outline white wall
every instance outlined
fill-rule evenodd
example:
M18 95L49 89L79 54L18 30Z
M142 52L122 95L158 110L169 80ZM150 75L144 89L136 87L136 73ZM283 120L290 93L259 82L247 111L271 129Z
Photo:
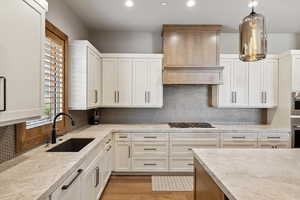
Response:
M162 39L160 33L142 32L102 32L92 31L89 35L89 39L101 52L106 53L162 53ZM300 49L300 34L284 33L272 33L268 35L268 53L281 53L290 49ZM220 43L222 53L238 53L239 43L239 37L238 33L222 33L220 38L221 44Z
M160 33L156 32L152 33L153 32L97 32L89 32L89 40L98 48L100 52L105 53L161 53L162 41Z
M70 40L75 39L88 39L88 30L84 25L81 19L68 7L69 6L62 1L64 0L48 0L49 8L46 18L53 24L58 28L68 35Z

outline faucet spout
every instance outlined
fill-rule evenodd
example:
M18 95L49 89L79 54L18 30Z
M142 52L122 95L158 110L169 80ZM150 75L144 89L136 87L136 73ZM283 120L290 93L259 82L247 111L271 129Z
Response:
M56 133L56 122L58 118L59 117L63 115L69 118L70 118L72 126L75 126L75 122L70 114L64 113L61 113L57 114L54 118L52 127L51 138L51 143L54 144L56 143L57 134Z

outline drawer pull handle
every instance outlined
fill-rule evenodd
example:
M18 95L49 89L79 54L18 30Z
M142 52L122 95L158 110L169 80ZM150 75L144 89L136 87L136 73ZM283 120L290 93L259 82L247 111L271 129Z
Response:
M95 171L96 169L96 180L95 187L97 187L98 186L100 181L99 182L100 174L100 168L98 167L96 167Z
M190 163L189 162L188 166L194 166L194 164Z
M128 146L128 158L132 157L131 156L131 148L132 147Z
M129 137L125 136L119 136L119 138L120 138L124 139Z
M4 76L0 76L0 79L3 79L3 105L1 109L0 107L0 112L6 111L7 107L6 103L7 105L6 99L7 101L7 98L6 91L7 93L6 89L7 90L6 86L7 88L6 83L7 85L6 80L6 78Z
M110 145L108 149L105 151L108 152L111 150L112 146Z
M77 171L77 175L73 178L69 184L65 185L63 185L61 189L63 190L67 190L75 181L80 175L83 171L84 170L80 169Z
M270 136L266 138L271 139L280 139L282 137L277 137L279 136L275 137Z
M188 148L188 151L192 151L192 148Z
M158 137L154 136L144 136L145 139L156 139Z
M243 136L236 136L232 137L232 139L245 139L247 137Z
M144 148L145 151L156 151L158 149L154 148Z
M144 166L156 166L158 164L152 163L144 163Z

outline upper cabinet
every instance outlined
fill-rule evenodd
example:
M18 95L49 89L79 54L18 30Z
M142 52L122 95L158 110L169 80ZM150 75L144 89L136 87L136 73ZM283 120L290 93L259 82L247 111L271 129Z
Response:
M8 125L26 121L26 119L33 118L41 116L43 104L42 91L43 91L42 84L42 69L45 33L45 15L48 6L46 1L42 0L37 0L33 1L29 0L4 0L3 4L0 8L0 22L2 26L0 33L0 92L0 126Z
M220 107L244 107L248 106L248 89L249 85L248 80L248 64L240 61L238 58L234 58L230 56L226 56L222 55L220 61L221 66L224 66L223 77L224 84L217 86L213 86L213 105Z
M103 102L102 107L162 107L163 103L162 69L162 54L103 54Z
M69 59L70 66L69 73L69 108L72 110L86 110L95 108L99 107L102 103L102 92L101 88L102 68L102 60L100 52L87 41L83 40L77 40L70 43L69 52L70 50Z
M103 65L103 106L124 106L126 107L132 105L132 80L133 62L131 59L125 58L116 59L114 58L108 58L104 54Z
M222 67L219 66L219 36L222 26L220 25L164 25L162 34L163 38L164 66L163 80L164 84L220 84L222 81Z
M265 60L256 62L243 62L239 60L238 55L221 55L220 63L224 68L224 85L214 86L213 89L213 105L217 107L226 107L249 108L271 108L277 106L278 90L278 57L270 55Z
M268 59L252 63L249 63L249 102L250 106L254 107L271 108L277 106L278 90L278 58L269 56Z
M281 55L280 56L279 62L280 66L280 84L284 86L281 90L289 91L288 92L288 93L300 91L300 81L299 77L300 71L300 51L298 50L291 50L287 52L286 52Z

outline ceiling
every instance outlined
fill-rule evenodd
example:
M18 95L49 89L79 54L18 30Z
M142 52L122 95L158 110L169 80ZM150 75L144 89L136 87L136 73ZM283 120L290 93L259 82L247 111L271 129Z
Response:
M111 31L160 31L162 24L222 24L224 27L224 32L234 32L238 30L238 26L241 19L247 15L250 11L248 7L249 0L196 0L197 3L195 7L189 8L185 6L186 0L134 0L136 6L129 8L124 6L124 0L64 0L78 16L82 18L86 25L92 30ZM267 20L267 27L269 32L288 33L300 32L300 0L258 0L259 4L257 8L257 12L264 14ZM168 6L161 6L161 2L168 2Z

